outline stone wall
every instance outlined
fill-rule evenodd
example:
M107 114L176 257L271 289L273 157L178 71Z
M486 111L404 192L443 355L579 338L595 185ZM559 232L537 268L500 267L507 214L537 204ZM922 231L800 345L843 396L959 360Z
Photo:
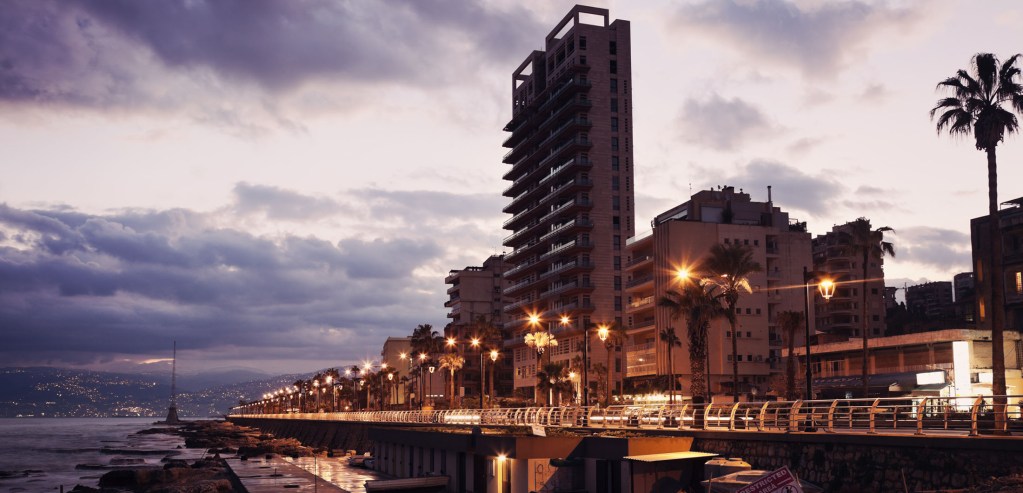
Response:
M229 420L239 425L255 427L278 438L293 438L299 440L303 445L330 450L355 450L360 454L369 450L372 446L368 436L369 425L362 423L272 419L246 418L230 418Z
M734 435L727 437L717 436L697 437L692 450L717 453L725 457L740 457L757 469L769 470L787 466L799 477L823 487L830 492L892 492L942 490L965 488L989 477L1023 473L1023 446L1016 441L982 437L913 437L806 434Z

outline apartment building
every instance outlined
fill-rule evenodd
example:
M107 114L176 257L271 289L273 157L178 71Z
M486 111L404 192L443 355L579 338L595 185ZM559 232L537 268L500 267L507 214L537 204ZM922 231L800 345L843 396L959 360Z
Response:
M956 274L953 279L955 316L957 321L967 324L972 324L975 322L976 298L976 289L973 271Z
M456 377L456 389L464 389L464 395L480 396L480 351L495 349L501 351L495 367L495 393L499 396L507 396L511 394L512 377L511 354L503 350L503 344L492 344L474 348L466 342L480 335L477 322L481 319L497 327L500 333L495 340L502 341L511 337L504 327L507 318L502 307L511 300L503 292L509 284L503 274L511 267L501 255L494 255L486 259L481 266L468 266L459 270L451 270L445 280L449 297L445 304L450 310L446 315L451 321L444 327L444 336L458 341L456 347L465 356L465 365ZM484 360L487 378L490 374L489 365L494 364L487 356ZM486 387L489 392L489 382Z
M1001 274L998 278L1004 285L1003 327L1008 330L1023 331L1023 197L1002 204L1004 208L999 211L999 223L1003 237L1001 257L1002 261ZM990 259L992 244L988 233L989 215L971 220L972 253L977 296L976 321L978 328L991 329L988 311L992 310L987 275L990 271Z
M768 190L768 202L753 202L749 194L730 186L697 192L687 201L657 216L651 231L629 239L626 248L626 313L629 341L625 348L626 378L635 389L644 382L670 374L666 344L657 335L666 327L674 327L684 346L673 349L673 372L681 377L683 395L689 392L691 377L685 321L672 319L667 308L657 306L657 301L669 290L679 290L676 274L679 269L690 269L706 256L713 244L741 244L749 247L763 270L749 276L753 293L741 295L737 308L737 331L740 393L767 392L769 376L783 369L781 354L783 335L775 322L781 311L804 312L805 296L803 272L811 263L811 240L802 223L790 225L789 216L773 204ZM712 395L731 394L733 382L730 326L725 319L712 322L709 334L709 369ZM804 331L799 329L796 340L802 345Z
M906 302L907 310L912 314L930 320L948 320L954 318L953 293L953 286L951 281L935 281L907 287L906 292Z
M511 134L503 144L510 149L503 160L508 166L503 178L511 183L503 193L510 201L503 211L512 216L502 226L511 232L502 243L512 251L505 258L512 266L504 275L510 284L503 293L513 300L503 308L513 337L507 342L514 355L515 387L530 396L538 367L537 352L526 346L522 336L531 331L549 329L560 343L549 352L554 362L566 362L582 353L583 333L602 323L611 323L623 317L621 270L624 242L634 232L631 46L629 21L609 19L609 10L576 5L545 38L544 49L531 52L512 74L512 117L504 129ZM589 354L593 362L604 361L604 345L592 342ZM540 318L535 327L526 322L531 314ZM566 316L569 323L559 323Z
M886 310L883 258L875 256L869 262L866 278L864 279L861 256L850 250L851 222L833 227L831 232L815 237L812 242L814 271L827 272L838 284L834 295L829 301L817 298L815 310L817 319L815 326L829 335L828 340L860 337L864 326L868 327L870 337L878 337L886 334L885 314ZM867 290L867 320L865 325L861 320L862 314L863 290Z

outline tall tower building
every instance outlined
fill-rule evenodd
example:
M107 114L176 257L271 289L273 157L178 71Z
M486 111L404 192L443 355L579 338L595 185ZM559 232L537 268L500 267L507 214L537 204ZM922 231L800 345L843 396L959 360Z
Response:
M609 21L609 10L576 5L546 37L544 51L533 51L512 75L512 118L504 129L511 134L503 144L510 149L503 159L509 167L502 178L511 182L503 194L512 200L503 211L511 215L503 227L510 231L503 244L512 251L505 258L512 266L504 275L511 284L504 292L514 300L504 307L515 338L510 341L515 363L515 387L522 389L533 386L538 365L536 352L524 344L523 335L531 330L551 329L560 344L551 350L552 361L568 361L582 353L583 332L601 323L620 322L623 316L621 272L624 240L634 234L630 23L626 20ZM591 362L605 362L605 347L594 339L589 352ZM539 327L531 327L526 320L531 313L540 317ZM558 322L563 315L571 320L567 325ZM590 382L598 381L591 371Z
M658 300L670 290L679 292L678 270L686 270L697 276L706 275L696 270L714 244L739 244L749 248L762 270L748 276L753 293L743 293L736 307L739 379L738 386L740 394L767 394L772 389L770 377L783 371L782 349L785 336L777 322L778 314L784 311L804 312L803 268L811 265L810 236L803 223L790 224L788 214L774 205L770 198L765 202L752 202L750 194L728 187L697 192L687 201L659 215L652 222L653 230L628 239L626 273L628 342L625 348L626 376L630 388L641 389L647 381L666 381L666 376L673 374L680 378L682 395L690 395L692 376L685 319L673 319L669 309L658 305ZM727 321L721 318L713 321L708 332L708 369L711 393L717 395L730 394L733 387L731 329ZM674 349L669 363L667 344L660 339L659 333L670 326L683 344ZM801 326L793 339L802 345L804 331Z

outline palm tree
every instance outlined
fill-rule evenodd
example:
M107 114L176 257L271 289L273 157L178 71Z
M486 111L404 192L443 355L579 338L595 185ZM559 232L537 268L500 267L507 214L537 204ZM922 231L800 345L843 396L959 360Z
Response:
M737 319L735 307L742 291L752 293L748 277L752 273L762 271L761 265L753 259L753 252L750 247L737 243L716 244L711 247L709 256L706 261L706 269L713 276L707 280L714 283L722 288L721 298L727 310L725 316L729 323L731 336L733 371L733 400L738 403L739 392L737 335L736 328Z
M605 406L610 405L611 395L613 389L611 379L615 372L612 363L612 358L615 352L618 351L627 339L627 330L616 321L606 326L608 330L606 339L604 343L607 352L606 375L606 389L604 403ZM623 395L623 391L621 387L623 379L618 378L619 388L619 395Z
M450 400L449 407L453 408L455 404L455 373L463 367L465 362L464 358L456 353L443 353L439 359L440 367L448 369L450 373Z
M340 382L340 371L336 368L330 368L324 371L324 376L328 378L330 382L328 391L330 395L330 412L335 412L337 411L336 407L337 401L335 393L336 387Z
M568 366L561 363L551 362L547 362L537 374L538 389L542 392L556 394L560 398L563 393L572 391L572 384L568 375L569 371ZM554 399L551 399L550 406L554 406Z
M557 338L546 331L537 331L528 333L524 337L524 341L526 345L534 349L537 353L537 385L535 388L535 402L539 405L542 399L542 394L540 390L540 371L544 363L542 357L544 352L547 351L547 363L550 364L550 349L559 345Z
M972 59L973 74L961 69L955 75L937 84L938 89L952 90L953 96L941 99L929 113L932 119L940 112L936 125L939 134L945 129L951 136L974 136L976 149L986 151L988 176L988 230L990 245L989 269L986 285L990 302L988 313L992 330L992 393L998 397L1006 394L1003 329L1004 286L1002 280L1002 236L998 220L997 177L996 147L1006 135L1019 131L1019 122L1014 112L1023 115L1023 85L1020 80L1020 69L1016 64L1020 54L1014 55L1000 65L997 57L989 53L978 53ZM1004 399L995 399L996 428L1000 430L1004 428Z
M795 332L804 322L804 313L796 311L783 311L777 314L777 324L781 327L782 331L785 335L789 355L786 362L785 385L785 395L787 400L793 400L797 399L796 383L796 358L794 354L794 342ZM807 364L809 364L809 357L807 357ZM813 397L807 396L806 399L810 399Z
M499 348L503 343L503 339L501 331L489 318L484 315L480 315L474 322L472 327L476 337L479 338L482 344L480 350L484 351L488 348ZM496 397L495 392L495 381L494 377L496 362L491 362L489 370L489 394L492 403ZM483 389L483 376L481 367L480 393L482 399Z
M684 317L686 325L691 377L691 393L695 401L702 399L704 403L709 396L709 384L706 380L706 365L708 333L711 320L723 315L724 310L720 303L716 285L702 282L686 282L682 287L681 292L669 290L658 301L658 305L669 309L671 318L678 320Z
M669 380L668 384L669 396L669 403L673 402L675 386L675 373L673 363L673 347L681 347L682 343L678 337L673 326L662 328L658 333L659 339L667 345L667 350L669 373Z
M895 256L894 245L890 242L884 241L884 233L889 232L895 233L891 227L881 227L873 230L869 219L861 217L851 223L848 237L847 254L859 256L862 265L863 283L861 287L862 296L861 304L862 366L862 381L864 397L868 397L868 384L869 374L868 363L869 359L868 338L869 333L867 311L867 291L868 268L871 260L881 259L884 255Z

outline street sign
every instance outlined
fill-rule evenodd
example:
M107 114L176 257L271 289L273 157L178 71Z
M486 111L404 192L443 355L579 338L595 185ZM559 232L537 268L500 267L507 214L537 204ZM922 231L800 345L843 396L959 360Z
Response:
M767 474L756 481L740 489L735 493L804 493L800 485L798 480L787 467L783 467Z

